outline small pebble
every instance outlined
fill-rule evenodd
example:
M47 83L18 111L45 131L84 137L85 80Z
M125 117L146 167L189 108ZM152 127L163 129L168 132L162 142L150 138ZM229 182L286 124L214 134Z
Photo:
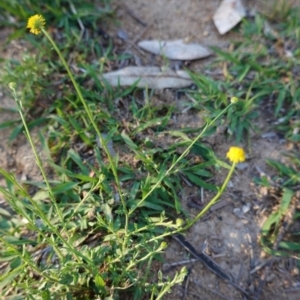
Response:
M240 170L244 170L248 167L248 163L240 163L236 165L236 168Z

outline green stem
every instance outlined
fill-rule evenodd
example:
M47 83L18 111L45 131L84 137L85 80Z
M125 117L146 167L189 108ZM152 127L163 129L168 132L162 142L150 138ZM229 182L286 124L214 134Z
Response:
M41 171L43 178L46 184L47 188L49 192L49 196L57 212L61 222L62 222L63 225L63 217L59 208L55 200L55 198L51 187L49 183L44 169L40 158L33 143L28 127L23 114L22 108L22 104L19 100L16 93L15 89L13 85L10 85L11 90L12 88L13 96L17 104L19 113L25 130L25 134L31 146L36 162L38 166ZM48 220L48 219L44 213L37 204L31 197L28 197L28 198L39 214L39 215L51 229L54 232L59 236L63 243L65 240L56 229ZM56 249L61 257L63 257L63 256L59 249L57 247Z
M191 227L191 226L195 224L195 222L199 220L211 207L212 205L216 203L216 202L220 197L223 193L226 188L231 177L235 169L236 163L233 163L229 172L222 186L218 191L218 192L215 197L211 200L210 201L204 208L194 219L181 229L181 231L184 231Z

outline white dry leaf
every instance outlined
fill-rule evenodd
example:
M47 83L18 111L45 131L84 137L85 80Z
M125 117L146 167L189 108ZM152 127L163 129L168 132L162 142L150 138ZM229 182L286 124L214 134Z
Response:
M147 40L139 41L138 46L141 48L151 53L164 56L169 59L174 60L193 60L203 58L211 55L212 51L206 47L200 44L194 43L187 43L183 39L171 41Z
M214 23L218 30L220 34L224 34L227 32L239 23L242 19L242 18L246 16L246 11L240 0L223 0L213 16L213 19Z
M175 88L180 88L188 86L193 83L188 73L182 70L175 71L169 68L162 69L158 67L142 66L144 67L134 66L130 66L132 67L127 67L120 70L106 73L102 75L105 80L112 86L130 86L137 82L137 87L144 88L156 89Z

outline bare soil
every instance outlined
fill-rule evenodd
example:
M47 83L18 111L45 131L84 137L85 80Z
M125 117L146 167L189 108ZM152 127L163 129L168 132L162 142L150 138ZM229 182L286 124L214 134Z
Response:
M240 286L250 294L249 299L299 299L300 295L299 283L299 270L295 268L295 262L292 258L276 259L269 270L264 264L271 261L262 249L258 241L261 226L270 212L270 200L267 193L253 185L253 178L262 172L272 175L265 162L266 158L282 159L281 153L290 145L281 142L278 137L263 139L260 135L269 131L269 126L262 117L256 125L262 129L261 134L253 134L251 146L247 148L247 161L243 168L237 171L220 201L224 206L214 208L202 219L197 222L186 234L186 239L200 252L205 240L207 244L206 252L212 258L226 271L231 273ZM220 36L213 24L212 17L220 2L216 0L151 0L135 0L113 1L119 24L102 28L122 46L130 46L131 51L141 57L143 64L160 64L159 59L138 50L131 43L135 43L140 39L187 39L210 46L227 47L232 39L239 39L239 34L235 32ZM177 287L164 299L246 299L240 291L220 279L198 261L187 265L191 272L185 285ZM25 138L20 137L12 143L7 140L12 130L0 130L0 167L16 174L21 180L40 178L30 147ZM188 206L189 200L195 200L203 204L207 203L214 194L205 191L202 196L200 190L193 187L186 186L180 194L184 208L192 215L197 215L199 209ZM165 265L188 259L189 255L176 241L170 240L170 244L164 255ZM0 123L19 117L2 109L14 107L15 103L7 89L0 87L1 99ZM217 156L224 158L232 142L228 140L220 133L211 140ZM201 121L199 115L187 113L178 114L178 122L184 126L194 124L196 128ZM5 57L13 57L21 53L20 46L12 43L9 47L0 44L0 56ZM244 3L250 9L264 9L265 1L249 0ZM155 94L155 102L171 101L167 91ZM194 70L202 71L208 60L204 59L189 65ZM221 171L216 174L216 183L221 184L225 178L227 172ZM126 42L117 37L120 29L126 32L129 38ZM163 272L165 276L170 275L177 269ZM250 208L244 215L239 212L243 209ZM0 31L2 41L7 32ZM266 281L263 287L259 285L265 277ZM294 5L300 5L300 1L293 1ZM256 266L261 266L260 270L254 271ZM0 205L4 203L0 195ZM0 179L0 184L4 185L4 181Z

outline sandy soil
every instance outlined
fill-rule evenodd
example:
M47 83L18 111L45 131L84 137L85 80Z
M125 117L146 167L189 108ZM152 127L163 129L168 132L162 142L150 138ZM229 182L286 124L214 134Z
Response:
M291 259L280 259L275 261L268 272L264 263L269 262L270 258L263 252L258 242L260 228L266 217L266 209L270 201L263 191L257 189L252 183L254 176L258 176L260 170L267 174L271 172L265 164L265 158L281 158L280 153L288 146L279 142L279 138L264 139L259 135L252 135L255 140L247 151L248 157L243 169L238 171L233 177L228 189L223 195L221 201L225 205L218 209L214 209L187 232L186 238L199 252L205 240L207 244L206 252L226 271L231 273L238 284L250 294L249 299L299 299L300 291L293 292L292 289L299 281L298 271L293 267L294 263ZM130 41L136 43L138 39L186 39L212 46L226 47L232 39L240 38L238 33L230 33L220 37L211 20L213 14L220 2L216 0L151 0L113 1L120 24L103 29L117 41L116 42L125 47L127 43L117 38L119 28L127 33ZM245 299L241 292L219 278L199 262L186 265L190 271L188 284L176 287L165 299L199 299ZM0 130L0 167L15 173L22 179L34 179L39 177L39 172L35 166L30 147L24 138L20 137L11 144L8 140L10 130ZM211 199L212 194L204 192L201 200L201 191L192 187L186 187L181 193L182 204L191 215L197 215L198 209L188 207L188 203L191 198L204 203ZM177 262L187 259L189 254L175 241L170 240L170 245L165 254L165 264ZM219 157L224 157L231 143L225 139L221 134L214 138L214 150ZM15 106L14 100L6 89L0 87L1 103L1 108L10 108ZM188 124L197 123L194 115L186 114L178 115L179 122ZM265 7L265 1L256 1L250 0L245 3L249 8L261 9ZM19 117L15 114L0 111L0 123ZM11 57L15 55L3 43L0 47L0 56L5 57ZM190 67L194 70L202 71L207 60L202 60L193 63ZM270 130L262 119L257 124L264 134ZM137 53L142 57L143 63L149 63L151 56L145 53ZM221 184L225 177L225 173L221 172L216 175L216 182ZM165 93L154 95L160 101L170 101ZM263 288L259 288L261 280L266 275L266 282ZM238 212L244 208L250 208L242 217ZM171 275L174 270L164 272L165 276ZM256 272L253 268L262 265L261 269ZM300 5L300 1L294 1L294 5ZM131 47L131 51L137 51L135 47ZM155 58L155 63L159 64L159 59ZM0 195L0 204L4 202Z

